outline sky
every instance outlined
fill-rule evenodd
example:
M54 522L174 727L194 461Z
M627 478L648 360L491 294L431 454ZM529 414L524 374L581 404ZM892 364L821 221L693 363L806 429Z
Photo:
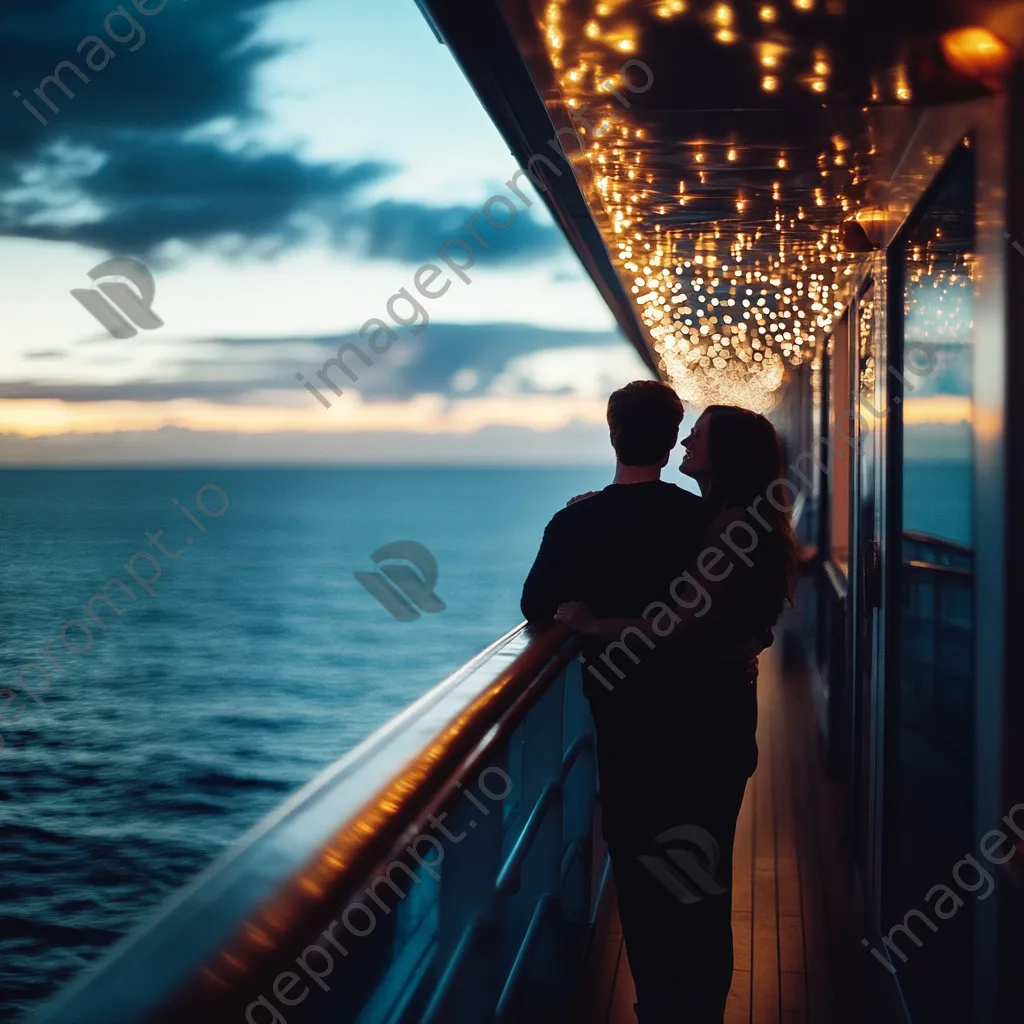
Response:
M0 465L235 462L580 462L608 460L605 399L615 386L650 376L527 182L520 200L505 185L517 166L446 47L439 44L412 0L279 0L48 0L2 16L0 95ZM117 339L70 292L97 289L88 272L114 258L142 261L155 281L151 311L163 323ZM415 272L466 226L495 193L509 198L492 208L493 225L478 217L473 267L427 282L438 294L428 300L414 287ZM360 347L369 361L347 356L357 380L330 371L338 396L316 374L345 345ZM396 333L376 335L381 351L371 353L358 329L373 317ZM62 61L72 61L88 82L66 65L60 79L75 95L40 84ZM317 385L329 407L302 386L295 374Z

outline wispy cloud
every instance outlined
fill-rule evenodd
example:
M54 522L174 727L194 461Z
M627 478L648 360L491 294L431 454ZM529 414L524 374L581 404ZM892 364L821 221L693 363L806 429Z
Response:
M617 333L548 329L522 324L432 324L418 336L404 335L391 353L366 370L352 389L368 400L408 399L421 392L464 398L496 392L502 395L589 392L598 387L589 371L581 369L574 389L572 368L545 384L550 374L530 372L523 359L542 353L593 353L594 348L620 354L640 366ZM42 374L0 383L0 400L53 399L74 404L113 401L162 402L185 398L197 398L226 403L243 400L252 393L278 390L305 395L294 382L295 349L313 366L320 365L346 343L360 344L359 334L277 337L221 337L192 340L180 346L144 377L112 382L73 382Z

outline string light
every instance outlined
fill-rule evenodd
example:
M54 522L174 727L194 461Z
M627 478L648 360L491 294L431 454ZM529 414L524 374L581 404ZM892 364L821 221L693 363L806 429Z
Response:
M636 108L617 102L612 90L620 87L622 54L641 51L644 26L622 21L625 10L645 9L650 24L685 17L702 26L707 38L723 44L748 43L760 90L771 95L791 83L823 96L829 90L833 61L824 46L799 52L790 35L750 38L733 1L698 5L681 0L663 0L646 5L611 0L587 6L594 13L570 34L576 0L548 0L540 24L563 101L601 129L586 132L586 149L579 162L590 164L591 176L580 178L617 265L665 376L684 397L700 405L714 400L768 410L787 367L814 358L842 307L838 283L853 267L839 247L838 224L855 215L861 201L852 184L867 174L850 142L836 135L807 167L800 151L768 150L766 163L776 171L770 189L736 191L735 168L742 160L757 167L764 157L748 158L737 141L714 136L681 140L692 159L685 181L672 173L667 140L648 138ZM775 26L783 19L777 2L754 5L761 26ZM909 83L907 74L890 79L887 99ZM816 0L790 0L798 13L817 10ZM819 185L806 192L806 171L817 172ZM736 212L714 217L726 201ZM827 4L822 16L831 17L835 5Z

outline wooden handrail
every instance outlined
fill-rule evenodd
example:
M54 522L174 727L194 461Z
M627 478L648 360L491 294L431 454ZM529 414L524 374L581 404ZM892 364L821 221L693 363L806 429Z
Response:
M122 1021L243 1021L245 1005L279 973L293 943L317 932L338 908L363 888L368 878L420 824L452 798L456 781L507 737L578 650L578 640L561 624L539 629L524 623L505 635L318 776L250 832L137 933L122 941L92 970L57 996L37 1018L40 1024L86 1024Z

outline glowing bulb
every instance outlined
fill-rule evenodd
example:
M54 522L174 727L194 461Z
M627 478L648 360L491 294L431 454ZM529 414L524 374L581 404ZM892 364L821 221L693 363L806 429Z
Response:
M764 91L769 92L773 92L777 91L779 84L778 78L774 76L764 76L761 81L761 86Z
M734 162L737 160L738 156L737 152L735 148L730 148L727 154L727 158L730 162Z
M981 78L991 75L1001 75L1007 71L1012 61L1011 50L1002 40L987 29L975 26L967 26L947 32L941 38L942 50L948 62L957 70L965 74Z
M596 21L590 20L585 27L585 34L592 39L596 39L600 37L600 28Z
M716 32L716 39L720 42L727 45L735 42L738 37L736 33L728 29L723 28Z
M684 0L669 0L660 4L656 11L659 17L666 18L670 18L675 15L684 13L686 9L686 5Z
M760 20L766 23L774 23L777 19L777 11L773 6L765 4L760 7L759 14Z
M717 3L714 9L713 16L715 21L719 24L725 26L731 25L733 21L733 12L731 7L726 3Z

